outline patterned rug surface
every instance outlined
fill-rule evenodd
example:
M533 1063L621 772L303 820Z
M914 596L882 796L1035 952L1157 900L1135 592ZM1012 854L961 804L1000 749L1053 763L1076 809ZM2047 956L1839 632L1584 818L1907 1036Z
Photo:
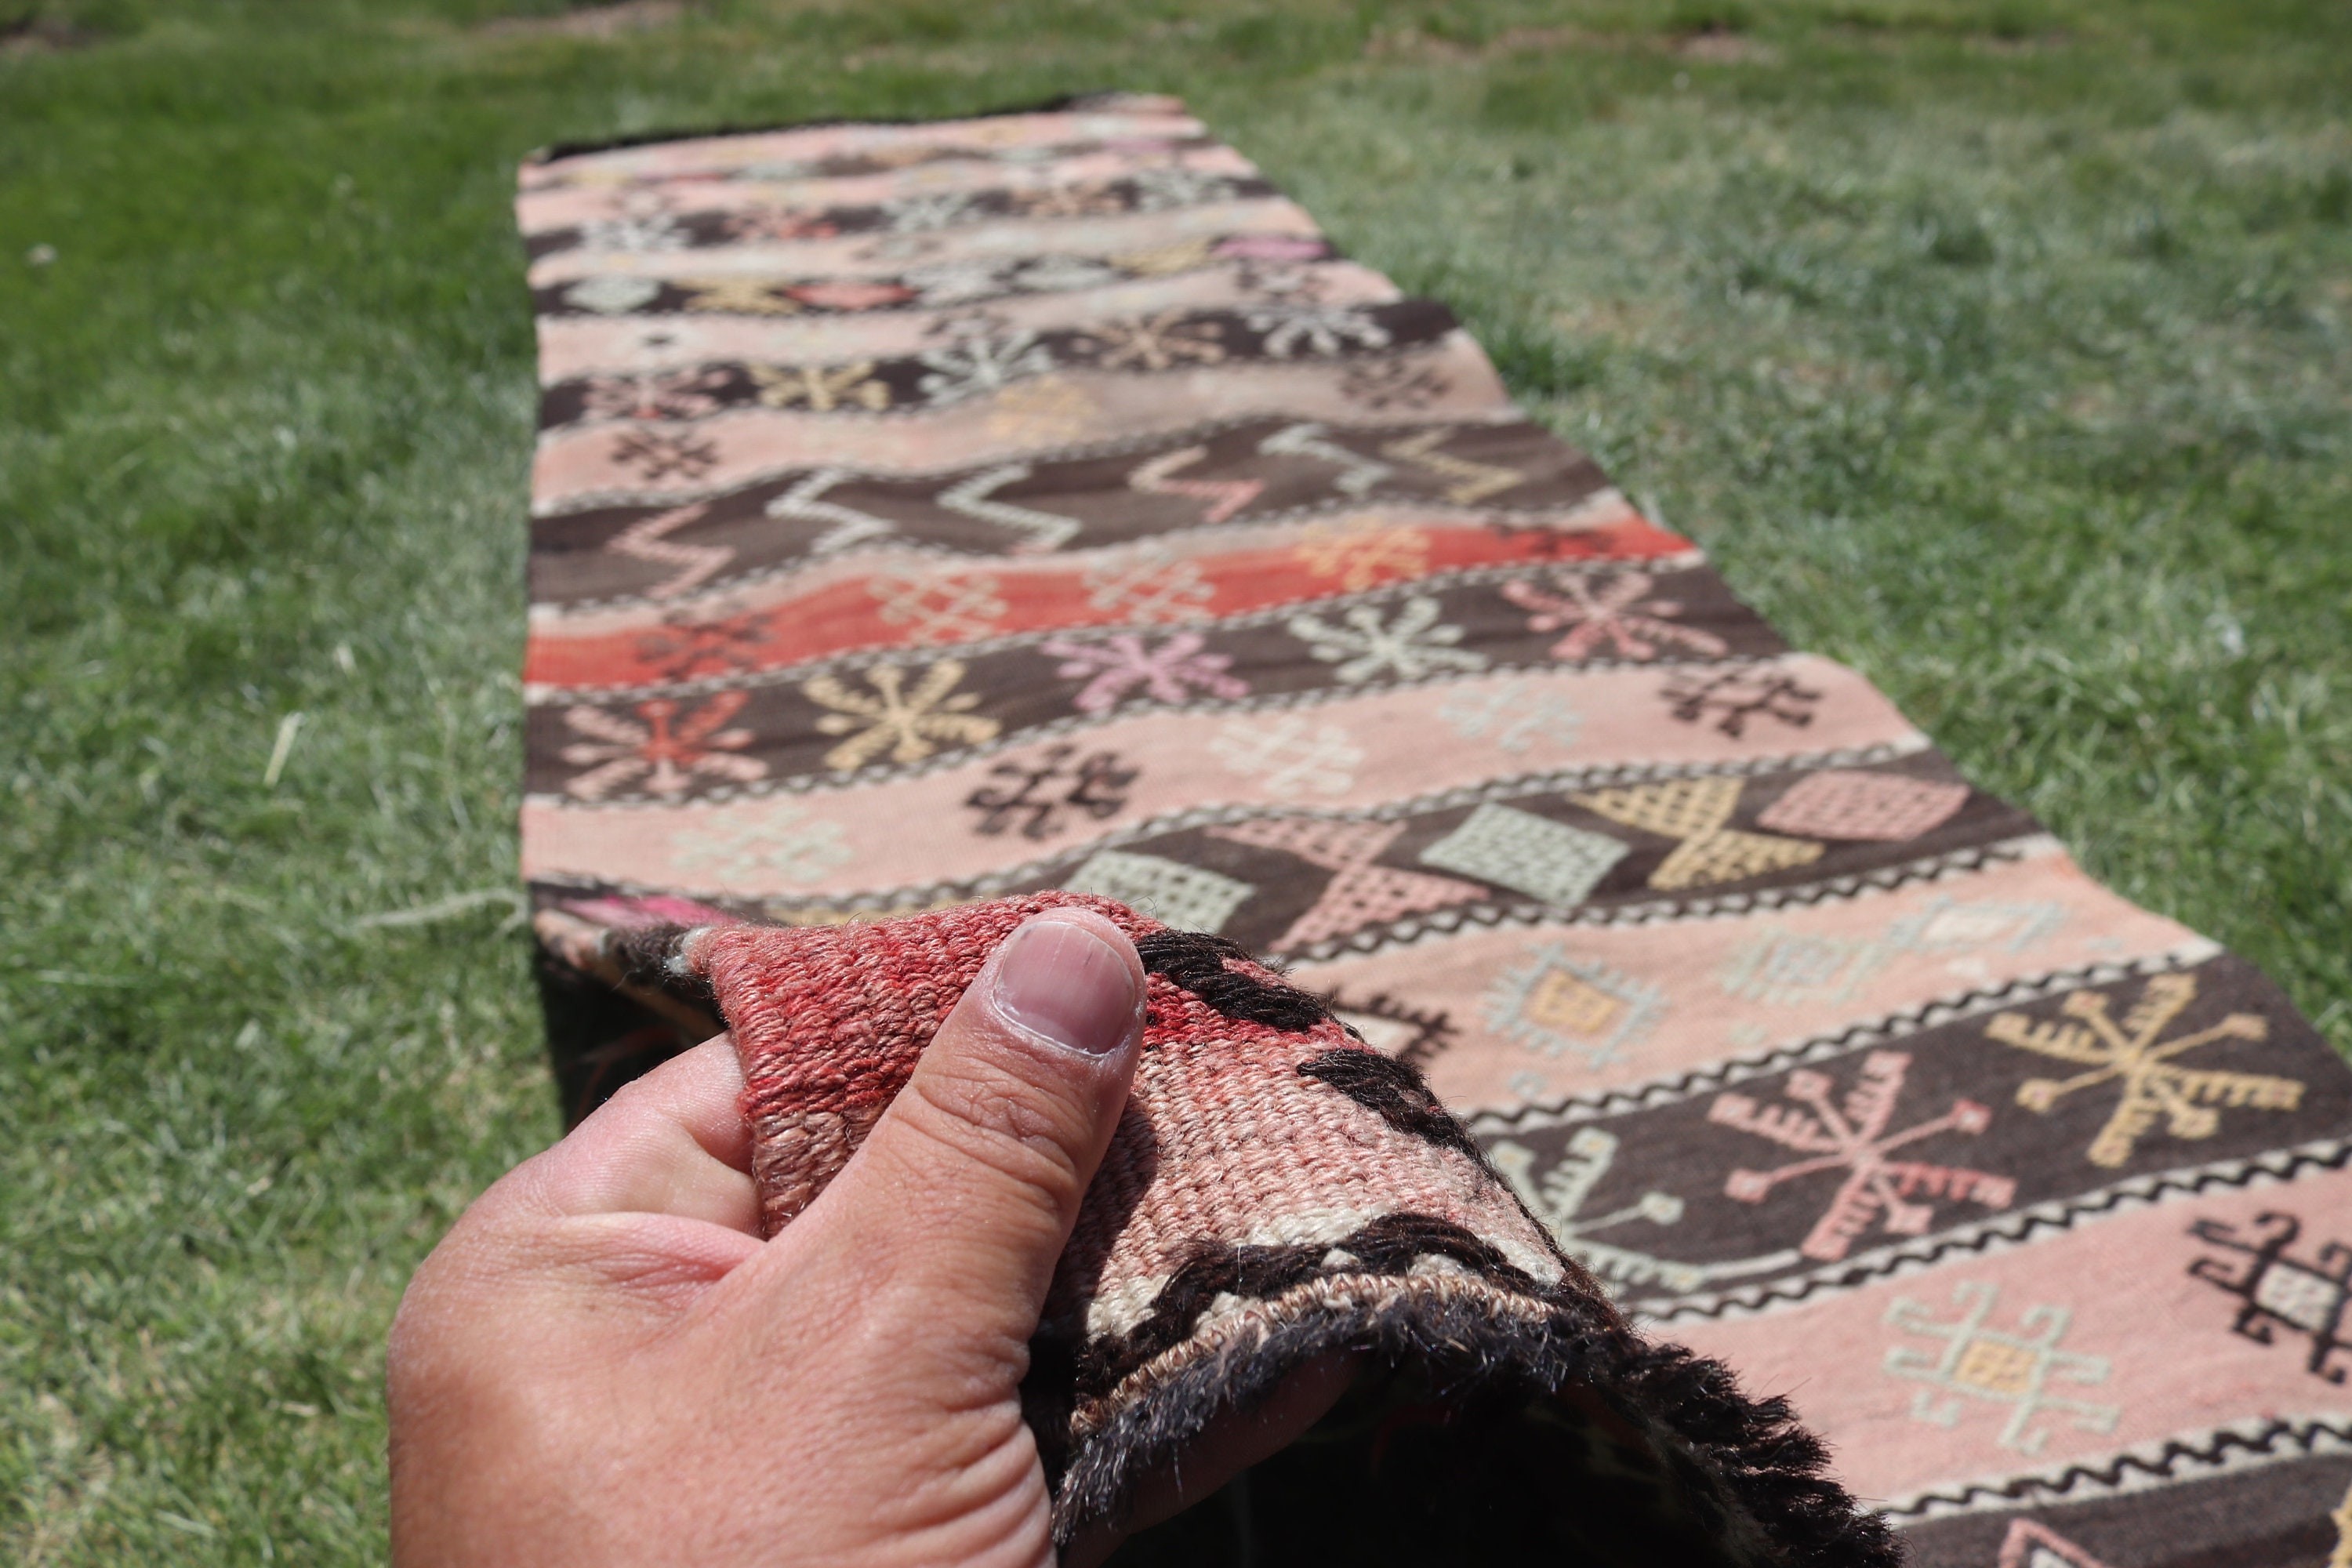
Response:
M1682 539L1642 518L1590 459L1523 417L1449 311L1339 256L1307 216L1171 100L1123 96L958 122L823 126L550 156L525 168L520 196L545 393L535 473L524 850L559 1074L574 1114L715 1024L705 1004L625 968L607 933L666 922L841 922L1054 887L1093 892L1274 955L1376 1045L1420 1067L1538 1216L1646 1323L1795 1402L1924 1564L1993 1568L2352 1564L2352 1074L2263 976L2191 931L2103 890L2025 814L1977 790L1855 672L1786 647Z

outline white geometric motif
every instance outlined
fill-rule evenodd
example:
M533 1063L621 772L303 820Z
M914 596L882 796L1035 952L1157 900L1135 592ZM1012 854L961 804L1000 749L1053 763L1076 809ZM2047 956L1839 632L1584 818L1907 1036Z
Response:
M1063 881L1066 889L1113 899L1178 930L1216 932L1255 889L1251 885L1205 869L1151 856L1108 849L1097 853Z
M1257 780L1267 795L1280 799L1304 795L1338 795L1350 788L1366 753L1339 724L1313 725L1306 717L1291 714L1260 723L1236 719L1224 724L1208 744L1209 752L1234 774Z
M917 357L927 372L919 382L919 392L935 405L946 405L1003 389L1024 377L1045 374L1055 367L1050 351L1030 332L1021 331L1000 337L972 335L945 348L925 351Z
M2021 952L2053 933L2066 919L2063 907L2049 901L2010 903L1958 900L1940 896L1916 912L1893 921L1875 936L1859 939L1805 934L1792 930L1766 931L1745 942L1730 955L1716 977L1726 994L1773 1005L1796 1005L1847 1001L1889 963L1906 954L1962 954L1990 951ZM1955 957L1948 966L1967 978L1978 978L1982 961Z
M1579 904L1630 849L1616 839L1550 820L1516 808L1489 803L1481 805L1452 833L1423 849L1419 857L1424 863L1512 889L1561 908Z
M1964 1310L1958 1321L1937 1322L1927 1307L1904 1297L1893 1301L1885 1321L1891 1327L1944 1342L1940 1350L1931 1353L1898 1345L1888 1351L1884 1365L1889 1374L1932 1384L1917 1394L1912 1409L1914 1419L1949 1429L1958 1426L1972 1400L2011 1406L2011 1414L1995 1441L2028 1456L2041 1452L2049 1432L2031 1424L2043 1410L2063 1413L2080 1431L2104 1434L2115 1430L2121 1408L2060 1396L2047 1392L2053 1380L2090 1387L2106 1383L2113 1364L2103 1357L2057 1350L2071 1323L2071 1312L2053 1304L2029 1308L2012 1331L1985 1327L1999 1297L1997 1286L1965 1280L1956 1285L1952 1300Z
M841 824L827 819L811 819L805 807L787 800L767 803L753 820L735 820L729 826L682 833L676 842L675 863L688 871L716 868L722 884L736 890L773 881L794 887L816 882L854 858ZM765 874L746 879L749 873Z
M1344 626L1335 627L1308 614L1293 615L1285 625L1293 636L1308 644L1314 659L1338 665L1335 673L1341 683L1359 684L1387 669L1401 680L1415 680L1442 668L1476 672L1489 662L1484 655L1451 647L1465 635L1461 626L1435 623L1442 605L1433 598L1416 596L1405 601L1391 622L1385 622L1378 605L1358 604L1343 612Z
M1627 1050L1647 1037L1664 1012L1668 1001L1663 990L1596 960L1572 956L1558 942L1525 948L1521 963L1500 973L1489 987L1482 1007L1487 1027L1530 1050L1555 1058L1572 1052L1595 1068L1624 1059Z
M1542 683L1523 677L1481 689L1461 689L1450 694L1438 710L1438 718L1466 740L1486 738L1491 731L1494 746L1514 756L1539 744L1562 751L1573 746L1581 729L1582 717L1558 690L1542 689Z
M1387 345L1391 336L1385 328L1360 310L1343 306L1267 306L1248 311L1244 318L1245 326L1263 334L1262 352L1267 358L1292 358L1303 353L1324 356L1335 354L1349 343L1373 349Z
M602 314L620 314L634 310L658 296L661 287L658 281L631 275L599 274L572 284L564 292L564 300L576 308Z
M1089 606L1131 624L1180 623L1204 619L1203 606L1214 595L1195 562L1181 558L1165 544L1149 542L1089 566L1081 578Z
M970 641L988 636L1009 606L998 594L998 580L987 574L968 574L919 565L903 565L878 572L869 580L868 588L886 623L906 626L905 640L920 646Z

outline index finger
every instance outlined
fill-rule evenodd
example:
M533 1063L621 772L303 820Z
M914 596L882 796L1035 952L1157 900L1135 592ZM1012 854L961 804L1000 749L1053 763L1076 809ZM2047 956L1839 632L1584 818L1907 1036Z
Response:
M709 1221L756 1237L760 1235L759 1204L751 1169L751 1132L740 1108L744 1079L730 1037L721 1034L674 1058L623 1089L559 1143L531 1163L533 1195L551 1212L570 1215L640 1213Z

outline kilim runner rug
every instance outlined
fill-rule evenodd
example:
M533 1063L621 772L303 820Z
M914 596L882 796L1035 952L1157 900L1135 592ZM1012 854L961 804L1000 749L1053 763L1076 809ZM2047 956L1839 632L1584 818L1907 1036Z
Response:
M1589 459L1524 417L1448 311L1339 257L1306 215L1170 100L1123 96L950 123L819 126L544 157L520 181L545 396L535 475L524 852L561 1079L574 1114L718 1021L709 991L633 958L628 932L734 921L823 926L1070 889L1266 955L1380 1051L1418 1068L1528 1209L1648 1334L1724 1361L1829 1440L1838 1478L1937 1568L2118 1568L2352 1563L2352 1075L2263 976L2186 929L2103 891L2024 813L1980 793L1853 671L1786 647L1682 539L1642 518Z

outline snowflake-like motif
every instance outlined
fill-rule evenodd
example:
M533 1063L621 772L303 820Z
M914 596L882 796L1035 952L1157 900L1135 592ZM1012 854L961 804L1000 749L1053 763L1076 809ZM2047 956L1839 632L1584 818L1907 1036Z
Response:
M683 794L699 775L741 784L765 776L768 764L758 759L734 754L751 744L756 735L746 728L724 728L749 700L747 692L721 692L681 719L682 704L667 698L637 703L635 721L585 703L567 709L564 717L568 727L590 739L567 745L561 754L566 763L589 769L566 783L566 792L582 800L600 800L640 780L645 792L669 797Z
M967 671L961 660L942 659L928 667L911 690L904 688L905 671L898 666L883 666L865 673L873 694L856 691L829 674L803 683L802 692L828 710L815 721L819 732L849 737L825 753L825 765L842 771L860 767L887 752L891 762L904 766L928 759L940 743L974 746L993 740L1002 729L998 720L967 711L980 703L980 693L955 691Z
M1208 752L1233 773L1257 781L1266 795L1278 799L1310 795L1339 795L1350 788L1366 754L1344 728L1333 723L1314 724L1305 716L1291 713L1263 722L1235 720L1223 726L1208 743Z
M903 275L905 282L918 291L922 304L929 306L947 306L991 297L1007 291L1008 265L1000 261L958 260L909 270Z
M873 374L875 364L869 360L835 366L796 365L749 365L761 405L775 408L803 408L822 414L850 406L876 412L888 407L893 398L888 385Z
M1146 213L1202 205L1229 195L1233 186L1227 176L1192 169L1177 163L1140 168L1129 176L1134 194L1132 203L1134 210Z
M1710 674L1700 671L1680 671L1666 681L1659 693L1669 702L1669 715L1679 721L1697 723L1713 714L1717 731L1731 738L1743 738L1750 720L1761 716L1798 729L1811 724L1813 706L1824 694L1804 686L1786 671L1765 667L1735 668Z
M2255 1013L2231 1013L2208 1027L2163 1039L2165 1032L2197 996L2198 978L2186 973L2152 975L2120 1023L2110 1016L2106 995L2088 989L2069 994L2060 1008L2066 1021L2038 1022L2017 1012L1996 1015L1986 1026L1985 1035L1995 1041L2089 1069L2062 1081L2035 1078L2020 1084L2016 1100L2028 1110L2044 1113L2068 1095L2111 1081L2122 1089L2115 1110L2086 1152L2091 1163L2111 1168L2126 1163L2139 1140L2163 1120L2171 1136L2189 1140L2211 1137L2220 1128L2220 1110L2239 1108L2290 1111L2299 1107L2305 1085L2280 1076L2180 1066L2171 1058L2221 1040L2263 1041L2268 1036L2268 1021Z
M1433 597L1414 596L1404 601L1392 618L1384 618L1378 605L1359 605L1348 607L1337 627L1304 612L1285 622L1289 633L1307 644L1314 659L1337 666L1333 674L1344 684L1361 684L1386 671L1401 680L1417 680L1442 670L1474 671L1484 669L1489 661L1484 655L1454 647L1465 635L1461 626L1437 622L1442 605Z
M730 382L729 373L714 367L666 373L646 373L592 377L583 385L583 413L586 416L662 421L698 418L719 411Z
M1800 1108L1761 1105L1745 1093L1721 1093L1708 1110L1708 1121L1755 1135L1804 1156L1768 1172L1735 1168L1725 1182L1725 1194L1743 1203L1761 1204L1778 1186L1818 1173L1842 1171L1842 1183L1799 1249L1804 1257L1826 1262L1844 1258L1853 1240L1879 1223L1897 1237L1925 1234L1934 1218L1933 1200L1947 1199L2000 1210L2015 1199L2015 1179L1989 1173L1893 1157L1896 1149L1947 1131L1976 1136L1990 1126L1990 1111L1977 1102L1956 1098L1946 1114L1891 1133L1888 1130L1912 1061L1908 1053L1879 1050L1864 1058L1858 1081L1840 1103L1832 1100L1833 1080L1810 1068L1789 1074L1782 1092Z
M1087 341L1100 368L1166 371L1182 363L1215 364L1226 358L1221 322L1200 320L1181 310L1168 310L1152 316L1108 323L1091 330Z
M1139 687L1152 702L1181 704L1197 692L1229 700L1248 695L1249 685L1228 673L1232 656L1206 651L1205 639L1198 633L1181 631L1154 649L1139 635L1121 633L1094 643L1057 637L1040 643L1041 651L1064 660L1055 673L1064 679L1087 679L1073 700L1077 710L1093 715L1109 711Z
M990 769L991 777L1002 782L982 784L965 797L964 805L976 812L975 832L994 837L1017 825L1024 837L1039 841L1061 830L1065 810L1080 812L1099 821L1115 816L1126 805L1128 790L1140 773L1111 751L1099 751L1081 756L1076 746L1065 742L1025 758L1006 759Z
M919 381L919 392L936 405L950 405L1001 390L1025 377L1043 374L1055 369L1052 352L1031 332L1022 331L998 336L972 336L941 348L927 350L917 357L927 373Z
M610 448L610 459L617 465L635 468L643 479L652 483L673 476L690 481L701 479L716 467L720 458L715 442L688 434L670 435L631 428L621 435Z
M772 279L755 277L675 279L677 287L690 291L680 308L697 313L761 315L790 315L801 312L804 305Z
M1246 310L1243 319L1246 328L1263 334L1261 351L1267 358L1293 358L1304 355L1332 357L1349 348L1381 348L1391 342L1391 332L1367 311L1353 307L1306 303L1262 306Z
M1646 573L1629 571L1614 574L1559 573L1550 579L1554 592L1527 580L1508 582L1500 589L1504 599L1530 614L1529 629L1538 633L1566 632L1549 651L1555 659L1586 661L1605 647L1619 658L1638 661L1654 660L1672 646L1706 657L1720 657L1729 650L1722 637L1668 619L1682 613L1679 602L1648 599L1655 580Z
M953 191L919 194L888 205L885 216L886 228L894 235L929 232L953 226L984 216L984 205L976 194Z
M1429 406L1452 390L1452 382L1433 368L1408 361L1391 359L1352 364L1340 381L1341 395L1368 408L1381 410L1395 407L1416 410Z
M674 216L666 213L653 212L588 220L579 226L579 241L583 248L598 252L665 252L686 248L691 242L690 231Z
M1562 694L1530 678L1519 678L1496 685L1455 689L1439 708L1437 717L1465 739L1490 739L1496 749L1516 755L1539 745L1564 751L1575 745L1582 728L1582 717Z

